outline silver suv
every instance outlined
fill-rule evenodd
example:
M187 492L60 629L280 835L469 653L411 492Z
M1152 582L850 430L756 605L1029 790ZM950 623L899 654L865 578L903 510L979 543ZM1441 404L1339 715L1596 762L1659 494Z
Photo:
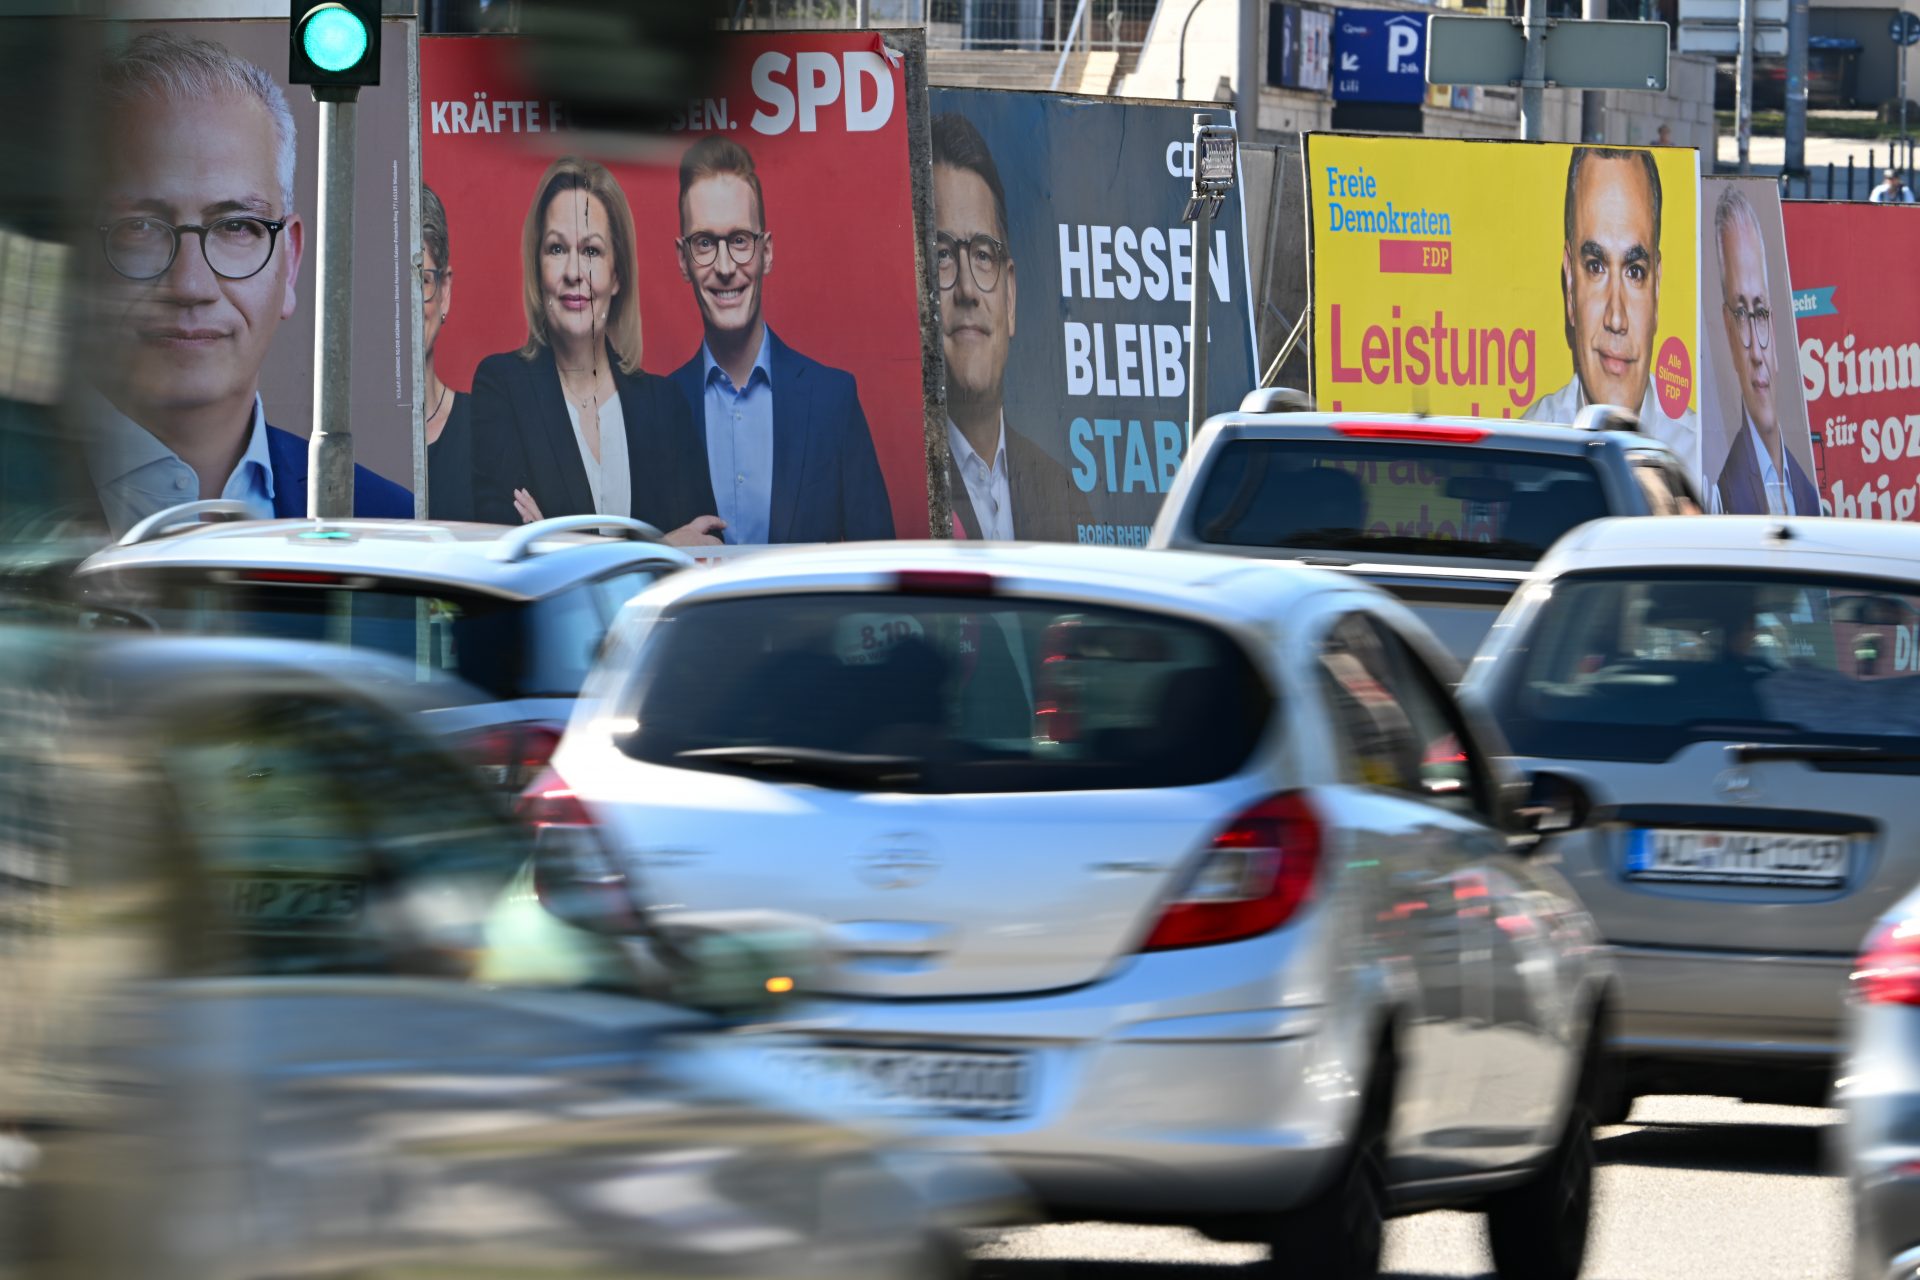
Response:
M500 785L517 792L549 757L614 614L638 591L694 562L642 522L607 516L564 516L514 528L470 523L357 519L248 520L243 504L217 501L185 504L150 518L75 571L81 600L147 619L161 632L323 640L414 660L420 680L454 677L477 690L481 698L431 713L430 721L439 732L458 734Z
M1630 413L1594 405L1572 426L1477 418L1439 418L1350 413L1278 413L1266 411L1280 393L1266 388L1249 394L1239 413L1217 416L1201 431L1165 502L1148 545L1250 557L1293 559L1337 570L1379 585L1405 602L1463 665L1529 569L1561 535L1585 521L1608 516L1698 513L1700 500L1678 457L1662 443L1637 431Z

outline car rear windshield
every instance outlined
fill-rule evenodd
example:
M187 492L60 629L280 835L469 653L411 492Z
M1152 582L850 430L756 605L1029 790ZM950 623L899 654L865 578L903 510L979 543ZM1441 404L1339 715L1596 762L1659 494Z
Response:
M1515 751L1530 756L1661 761L1695 741L1861 743L1879 747L1920 734L1920 597L1912 586L1806 576L1697 572L1562 578L1536 616L1523 647L1510 652L1511 669L1496 683L1495 710Z
M1412 440L1361 441L1338 438L1303 440L1235 440L1224 445L1201 491L1194 528L1201 541L1222 545L1347 553L1534 561L1565 532L1583 522L1611 514L1599 476L1586 457Z
M204 576L157 576L143 598L128 598L128 606L156 623L162 631L290 639L341 644L418 661L423 681L442 675L457 677L497 698L577 695L604 633L604 617L584 585L536 602L517 602L481 593L413 588L405 583L353 589L320 586L209 582Z
M1273 710L1269 688L1238 644L1213 627L1162 615L1076 603L1029 600L987 600L911 594L852 593L774 596L695 603L663 619L648 646L628 754L651 763L737 772L848 789L956 793L1171 787L1209 782L1231 775L1248 760Z

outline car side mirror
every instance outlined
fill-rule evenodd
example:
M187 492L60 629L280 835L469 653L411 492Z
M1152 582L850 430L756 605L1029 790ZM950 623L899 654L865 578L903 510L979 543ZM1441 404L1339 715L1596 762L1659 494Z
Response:
M1525 793L1510 811L1509 831L1542 839L1579 829L1585 825L1591 813L1591 800L1582 784L1561 774L1544 771L1532 774L1525 785Z

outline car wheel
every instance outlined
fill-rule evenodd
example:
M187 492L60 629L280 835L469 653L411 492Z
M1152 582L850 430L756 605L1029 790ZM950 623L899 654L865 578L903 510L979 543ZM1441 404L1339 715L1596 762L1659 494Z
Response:
M1390 1202L1386 1177L1386 1134L1390 1092L1386 1083L1387 1063L1383 1058L1380 1079L1362 1113L1360 1126L1337 1176L1310 1201L1280 1216L1271 1235L1272 1274L1309 1280L1371 1280L1378 1275Z
M1529 1182L1493 1197L1487 1207L1489 1241L1497 1275L1512 1280L1576 1280L1582 1268L1589 1231L1596 1159L1592 1131L1594 1121L1589 1078L1575 1095L1562 1136L1542 1169Z

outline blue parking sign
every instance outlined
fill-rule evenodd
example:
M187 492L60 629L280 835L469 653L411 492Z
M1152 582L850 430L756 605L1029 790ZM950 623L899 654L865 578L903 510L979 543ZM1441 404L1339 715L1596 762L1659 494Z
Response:
M1415 104L1424 101L1426 16L1422 14L1364 9L1340 8L1335 13L1333 96L1336 100L1361 102Z

